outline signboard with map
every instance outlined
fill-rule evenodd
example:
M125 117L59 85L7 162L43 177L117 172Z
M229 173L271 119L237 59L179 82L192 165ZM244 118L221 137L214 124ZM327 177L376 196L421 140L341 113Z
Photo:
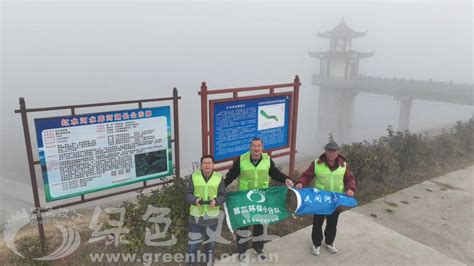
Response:
M143 181L172 175L171 133L170 124L170 106L159 107L136 109L69 116L35 119L36 132L39 152L40 164L42 169L46 201L52 201L107 189Z
M263 140L265 149L268 150L289 147L289 123L291 99L291 93L282 93L275 96L253 97L249 97L239 100L228 99L222 100L211 100L210 106L211 110L211 127L213 130L213 136L211 139L211 149L216 161L220 161L239 156L244 152L248 151L250 140L255 137L259 137Z

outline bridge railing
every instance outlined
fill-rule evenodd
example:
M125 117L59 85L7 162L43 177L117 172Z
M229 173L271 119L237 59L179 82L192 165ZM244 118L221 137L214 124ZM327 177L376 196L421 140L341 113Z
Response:
M348 81L355 80L373 80L388 81L407 82L419 84L432 85L442 85L459 86L470 87L474 85L472 84L467 83L453 82L452 80L448 82L446 81L433 81L432 79L428 80L421 80L410 78L410 79L395 77L390 78L377 76L360 75L355 79L347 79L343 77L323 77L318 74L320 73L314 73L312 76L313 79L322 79L340 81L344 80Z
M419 80L411 78L409 79L395 77L391 78L387 78L378 76L377 77L364 75L359 75L358 78L360 80L382 80L386 81L388 80L399 81L403 81L420 84L427 84L440 85L461 86L465 86L470 87L468 86L473 86L472 84L464 83L453 82L452 80L448 82L444 81L433 81L432 79L428 80Z

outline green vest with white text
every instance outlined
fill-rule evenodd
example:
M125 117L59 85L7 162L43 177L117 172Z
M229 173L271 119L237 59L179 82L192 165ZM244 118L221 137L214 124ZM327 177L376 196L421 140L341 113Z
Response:
M314 163L315 167L314 172L316 178L312 186L318 189L333 192L344 193L344 177L346 170L346 164L344 163L332 172L326 163L318 163L318 160L315 160Z
M204 177L199 169L193 173L192 177L192 181L194 186L194 196L203 200L209 200L216 199L218 194L218 189L222 179L222 175L217 172L213 172L207 183L204 178ZM206 204L199 206L192 204L190 207L190 214L195 217L201 217L206 214L213 217L218 216L220 210L220 206L216 206L212 207Z
M239 191L245 190L265 188L269 188L269 176L268 174L270 169L271 161L270 157L265 153L262 154L262 158L258 165L254 166L251 161L250 152L248 152L240 156L240 164L239 187Z

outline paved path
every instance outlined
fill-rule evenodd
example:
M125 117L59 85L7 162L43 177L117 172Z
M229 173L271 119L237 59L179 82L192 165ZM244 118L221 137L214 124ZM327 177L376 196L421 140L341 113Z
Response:
M340 252L335 255L330 254L323 248L320 256L312 256L311 251L311 226L305 228L266 244L264 249L268 255L269 262L257 262L255 254L249 250L249 265L312 265L316 264L325 265L436 265L474 265L473 198L474 184L473 180L474 166L420 183L344 213L340 216L337 237L335 243ZM217 263L215 265L239 265L233 257Z

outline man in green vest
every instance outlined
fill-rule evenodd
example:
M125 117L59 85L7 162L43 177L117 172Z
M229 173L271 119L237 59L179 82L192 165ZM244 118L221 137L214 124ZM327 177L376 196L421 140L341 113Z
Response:
M212 266L213 258L213 252L216 242L212 240L206 232L209 230L216 231L218 224L218 217L221 210L220 206L224 203L226 198L224 181L221 174L214 171L214 158L210 155L204 155L200 161L200 169L194 172L188 182L186 189L186 200L190 205L190 214L188 218L188 242L186 260L189 265L195 265L205 263ZM202 256L199 251L202 241L209 241Z
M263 141L259 138L252 138L250 145L250 150L235 160L232 167L227 174L225 180L225 185L226 187L232 183L235 179L238 179L238 189L241 191L255 189L268 188L270 180L269 177L275 180L286 184L286 186L291 187L294 185L291 179L280 171L268 154L263 153ZM260 223L259 225L253 225L253 237L252 246L257 255L258 259L265 260L266 256L263 249L264 244L263 239L255 240L259 237L263 235L263 227ZM242 261L246 259L245 253L247 249L247 240L242 240L248 230L249 227L242 227L237 230L237 242L239 258Z
M325 152L320 156L318 160L313 161L309 167L301 176L296 183L296 188L300 189L304 186L314 187L322 190L341 193L344 193L348 196L353 197L355 192L355 179L350 170L346 158L340 154L338 144L331 140L325 147ZM320 254L320 247L322 243L332 255L338 252L334 244L337 228L339 210L335 210L331 215L314 215L313 219L312 238L313 245L312 248L312 254L316 256ZM326 225L324 233L324 243L323 238L322 225L325 218L326 220Z

